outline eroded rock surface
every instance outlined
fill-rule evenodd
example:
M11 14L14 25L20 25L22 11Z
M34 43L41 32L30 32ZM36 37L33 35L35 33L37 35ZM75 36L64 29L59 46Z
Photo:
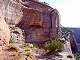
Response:
M0 13L0 50L3 46L6 47L4 46L9 46L10 33L10 32L9 28L4 19L2 13Z
M73 33L70 33L70 39L69 37L70 41L72 52L77 52L78 51L78 47L75 39Z
M60 22L59 16L59 12L55 9L52 8L47 4L34 0L9 0L3 1L5 0L0 0L0 11L1 11L6 22L7 22L11 29L10 28L11 32L11 35L13 40L14 40L18 43L20 43L21 40L26 40L24 41L27 42L39 43L41 42L42 44L43 42L52 40L56 38L57 36L58 38L59 32L58 34L59 30ZM20 30L23 31L18 34L14 33L15 31L15 29L13 28L17 27L17 30ZM23 37L21 36L25 36ZM20 38L22 37L22 39ZM14 36L15 35L17 36Z

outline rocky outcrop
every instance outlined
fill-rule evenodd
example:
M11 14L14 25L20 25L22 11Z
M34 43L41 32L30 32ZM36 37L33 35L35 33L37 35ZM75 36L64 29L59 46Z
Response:
M17 42L23 41L24 39L24 42L30 42L41 43L39 42L43 43L43 42L52 40L56 38L57 36L58 38L59 33L58 35L60 23L59 15L59 11L58 13L57 9L54 9L49 6L49 5L33 0L9 0L3 1L5 0L1 1L0 2L0 11L2 12L5 19L5 20L10 27L11 33L11 38ZM19 34L18 30L22 30L21 31ZM14 28L16 28L17 26L17 31ZM13 32L16 32L14 31L18 32L17 33L17 34ZM22 36L22 40L21 38Z
M22 16L23 13L22 12L20 2L19 4L18 0L9 0L3 1L5 0L0 0L0 13L1 11L6 22L10 25L15 25L19 22L23 15Z
M75 39L73 33L70 33L70 38L69 38L71 46L72 52L77 52L78 51L78 47Z
M65 41L63 42L67 41L68 42L67 45L65 43L65 50L70 51L69 49L71 48L72 52L77 52L78 51L78 47L74 36L73 32L68 28L63 27L62 30L62 41ZM64 38L64 39L63 40L63 38ZM68 47L70 48L67 48Z
M1 13L0 14L0 46L9 46L10 33L10 32L9 28L4 19Z
M14 42L15 40L15 43L24 44L25 40L25 34L23 30L22 30L18 27L10 27L11 33L11 40L12 38Z

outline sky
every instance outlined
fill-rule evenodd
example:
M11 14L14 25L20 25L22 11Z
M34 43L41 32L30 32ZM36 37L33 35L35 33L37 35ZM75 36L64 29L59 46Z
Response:
M39 1L46 2L51 6L51 7L56 8L59 12L61 16L61 25L65 27L80 27L80 0L41 0Z

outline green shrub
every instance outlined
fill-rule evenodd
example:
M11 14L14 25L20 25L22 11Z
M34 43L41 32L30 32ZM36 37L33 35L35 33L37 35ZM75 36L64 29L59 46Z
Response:
M28 56L32 55L33 53L33 52L29 47L25 47L25 50Z
M9 43L16 43L11 39L10 38Z
M9 46L12 47L15 45L11 43L10 42Z
M25 51L30 51L31 49L27 47L25 47Z
M33 52L31 51L26 51L27 55L29 56L33 54Z
M15 44L10 43L10 49L15 49L13 50L19 51L21 49L19 47L14 45Z
M73 58L72 55L68 55L67 58Z
M44 45L44 49L45 51L50 50L50 45L52 44L49 43Z
M33 47L39 48L38 44L33 44Z
M13 53L12 51L12 55L16 56L18 54L15 50Z
M28 47L30 45L26 43L25 42L24 47Z
M19 58L19 60L25 60L25 58Z
M21 48L29 47L29 44L26 43L23 45L19 47Z
M62 43L59 41L54 40L50 43L48 43L44 45L44 50L50 52L55 52L62 51L62 50L64 47L63 43Z

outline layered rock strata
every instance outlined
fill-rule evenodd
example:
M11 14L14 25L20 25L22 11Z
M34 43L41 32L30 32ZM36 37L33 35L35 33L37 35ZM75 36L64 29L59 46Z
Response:
M1 0L0 3L0 10L3 14L5 20L8 24L10 27L11 32L11 36L13 40L20 43L24 41L25 42L29 42L38 43L52 40L56 38L57 37L58 37L59 28L60 24L59 13L56 9L51 8L49 5L45 4L42 3L34 0L5 0L7 1ZM18 30L22 30L21 31L19 34ZM18 27L15 29L13 28ZM23 38L20 38L21 37Z

